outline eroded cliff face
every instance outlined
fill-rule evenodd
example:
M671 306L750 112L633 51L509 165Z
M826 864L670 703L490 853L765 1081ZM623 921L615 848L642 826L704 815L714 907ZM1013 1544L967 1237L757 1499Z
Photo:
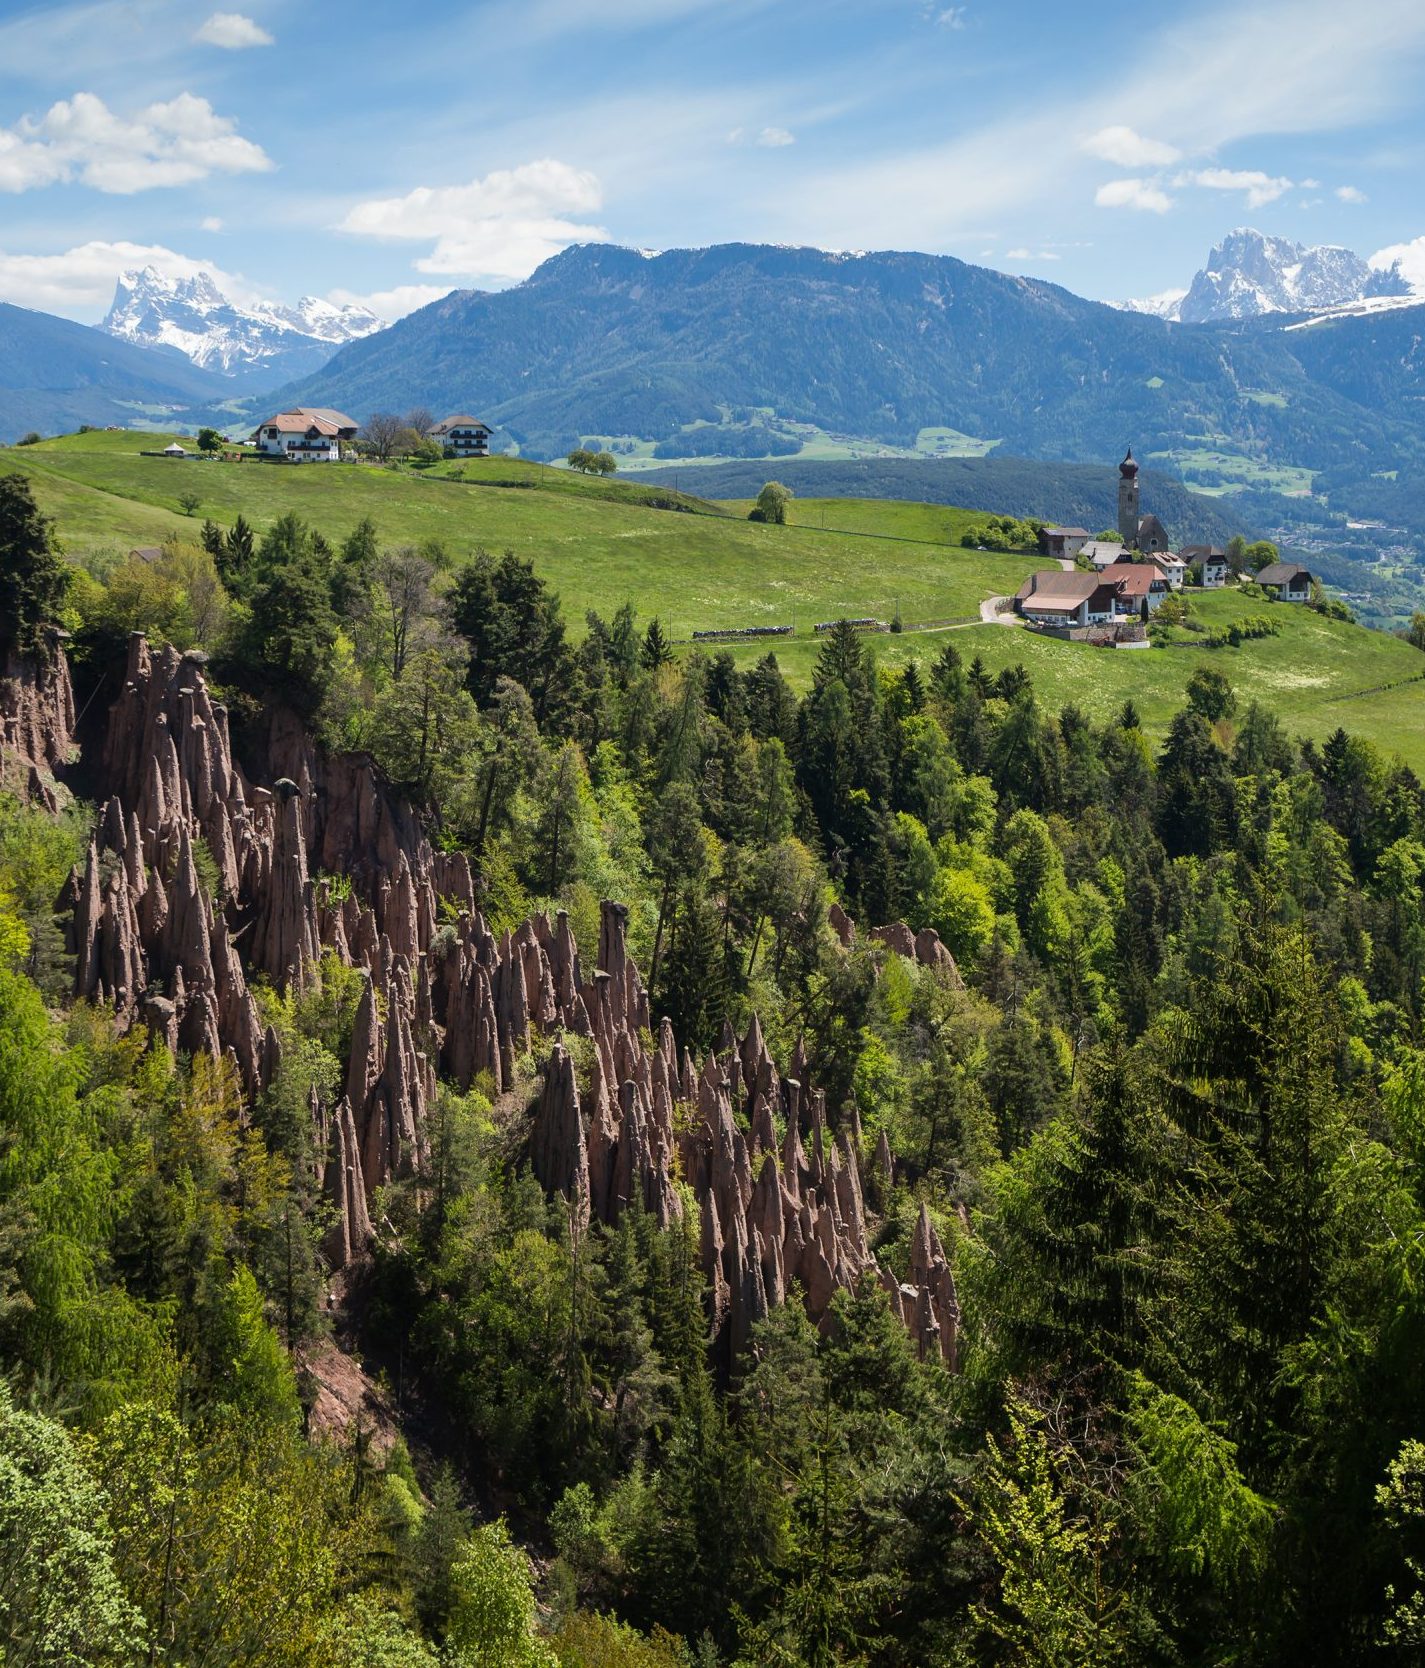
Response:
M56 806L52 773L70 760L75 724L74 697L62 641L65 633L53 632L46 653L38 656L7 654L0 669L0 784L28 795L53 810Z
M614 1219L636 1199L665 1226L696 1208L713 1337L726 1352L741 1350L753 1324L800 1286L811 1316L825 1318L835 1292L874 1276L921 1348L954 1364L959 1311L949 1264L928 1213L921 1212L905 1284L879 1266L869 1247L855 1126L830 1136L823 1099L802 1048L779 1074L755 1018L740 1040L729 1029L700 1068L664 1020L652 1037L648 995L625 941L626 908L604 902L595 965L586 966L565 915L538 916L497 939L480 915L466 858L435 852L361 755L323 756L297 728L278 724L268 749L273 781L250 784L232 756L225 709L209 695L202 656L157 649L132 638L124 687L110 713L101 769L103 812L85 863L70 880L77 993L152 1029L169 1047L227 1057L249 1096L260 1092L280 1064L277 1037L263 1028L248 976L261 973L281 989L308 980L327 949L366 975L340 1099L311 1105L321 1185L336 1211L325 1250L337 1268L360 1257L371 1241L370 1198L385 1181L424 1174L428 1159L428 1113L441 1075L463 1086L487 1072L498 1094L517 1086L517 1067L538 1038L550 1039L533 1114L529 1157L538 1180L567 1200L574 1231ZM893 928L892 946L954 974L948 951ZM351 889L338 901L321 873L351 875ZM874 1161L887 1181L895 1163L883 1137ZM26 733L58 745L58 729Z

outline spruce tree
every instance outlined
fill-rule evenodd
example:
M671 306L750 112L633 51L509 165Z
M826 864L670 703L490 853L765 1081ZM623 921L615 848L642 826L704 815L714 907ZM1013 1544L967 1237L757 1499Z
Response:
M44 653L46 646L44 627L57 622L70 587L70 568L55 547L51 522L39 512L28 478L16 473L0 476L0 657L11 652L26 654Z
M659 618L655 616L648 625L640 653L640 663L646 671L654 671L673 660L673 653L666 640Z

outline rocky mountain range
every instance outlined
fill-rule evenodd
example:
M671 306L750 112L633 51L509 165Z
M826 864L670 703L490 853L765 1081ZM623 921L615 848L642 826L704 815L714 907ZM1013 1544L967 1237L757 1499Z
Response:
M1331 245L1309 246L1247 228L1236 228L1211 250L1205 266L1195 274L1188 288L1124 303L1125 309L1187 323L1213 323L1257 318L1272 314L1314 314L1374 301L1406 305L1420 299L1396 266L1380 270L1349 249Z
M242 377L247 388L266 387L316 371L338 347L384 329L383 321L362 306L334 304L313 296L302 297L294 308L266 300L240 304L227 296L208 272L174 279L149 266L120 275L112 304L100 329L136 345L173 348L200 367L231 377Z

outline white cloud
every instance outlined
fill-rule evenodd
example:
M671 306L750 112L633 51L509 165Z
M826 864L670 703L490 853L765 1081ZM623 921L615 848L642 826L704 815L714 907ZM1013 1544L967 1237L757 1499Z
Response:
M1113 208L1124 207L1144 212L1166 213L1172 205L1172 199L1153 181L1140 178L1125 178L1105 183L1097 189L1094 200L1097 206Z
M1315 178L1307 177L1298 182L1302 190L1318 190L1321 186L1321 181Z
M1178 161L1182 153L1174 146L1139 134L1128 126L1116 125L1103 128L1081 140L1081 148L1090 155L1122 167L1134 168L1163 166Z
M1030 258L1030 251L1026 248L1013 248L1005 251L1005 258L1011 260L1024 260Z
M1183 173L1177 176L1173 183L1179 187L1193 186L1206 189L1244 192L1248 208L1258 208L1275 201L1294 187L1291 179L1269 176L1260 170L1235 170L1215 167Z
M1414 105L1425 51L1425 8L1416 0L1354 0L1349 8L1334 0L1212 0L1167 27L1144 26L1117 77L1123 86L1156 85L1164 64L1172 64L1172 95L1152 107L1153 137L1189 155L1210 155L1252 136L1327 132ZM1048 108L991 120L934 145L891 147L831 163L803 179L793 200L769 182L764 212L779 225L778 235L831 247L940 247L969 228L1000 222L1015 209L1059 204L1084 184L1085 157L1078 145L1099 123ZM1222 89L1240 82L1243 63L1271 66L1253 82L1251 97L1223 98ZM1149 184L1166 197L1163 182Z
M738 126L730 130L726 136L726 142L729 146L740 147L750 143L762 148L783 148L795 144L795 136L788 129L778 126L765 126L753 134L746 127Z
M1388 271L1394 266L1398 266L1402 275L1416 292L1425 295L1425 235L1411 241L1390 245L1369 256L1368 264L1373 270Z
M40 118L23 117L14 127L0 130L0 191L15 193L56 183L77 181L105 193L125 195L156 187L190 184L216 173L266 172L274 166L261 147L236 133L236 120L216 114L207 100L185 92L167 102L151 104L132 117L119 116L94 94L82 92L55 104Z
M224 228L224 222L220 216L206 216L200 223L200 230L211 233L221 233Z
M125 271L150 265L168 277L191 277L207 271L225 293L240 301L255 299L258 293L239 276L230 274L211 262L194 259L160 245L145 245L128 242L92 241L56 255L10 254L0 249L0 299L22 306L88 321L107 311L118 276Z
M608 233L602 226L568 218L597 212L602 206L602 190L597 176L548 157L507 170L499 170L461 187L418 187L403 197L367 201L354 206L338 226L340 231L387 240L432 240L432 251L414 263L418 272L499 281L520 280L542 262L572 243L607 241Z
M214 12L196 33L194 39L198 42L229 50L239 50L274 45L273 36L251 19L240 13Z
M331 290L326 298L337 306L356 305L365 307L384 321L390 323L450 293L449 286L411 284L375 292L361 293L339 288Z
M1367 195L1358 188L1352 185L1344 185L1336 188L1334 194L1341 202L1354 205L1365 204L1368 200Z
M933 20L940 27L955 30L965 29L968 9L964 4L941 9L932 7Z

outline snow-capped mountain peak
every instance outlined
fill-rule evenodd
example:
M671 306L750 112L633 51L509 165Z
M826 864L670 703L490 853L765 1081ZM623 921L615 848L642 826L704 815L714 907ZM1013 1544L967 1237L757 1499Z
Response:
M1180 306L1188 291L1182 288L1172 288L1147 297L1128 300L1115 304L1123 310L1142 313L1169 319L1178 319Z
M169 277L151 266L122 273L117 283L113 303L100 328L139 345L172 347L202 367L230 375L263 373L265 380L280 381L317 369L340 345L384 328L384 322L363 307L337 304L306 296L294 308L266 300L241 304L230 299L206 270L186 277Z
M1371 300L1416 300L1411 285L1397 266L1377 271L1352 250L1332 245L1307 246L1249 228L1236 228L1211 251L1205 265L1174 304L1171 294L1121 304L1127 309L1195 323L1251 318L1273 313L1313 314Z

